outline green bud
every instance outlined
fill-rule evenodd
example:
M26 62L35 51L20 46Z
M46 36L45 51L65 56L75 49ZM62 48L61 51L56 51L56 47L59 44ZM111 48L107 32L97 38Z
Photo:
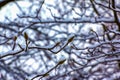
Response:
M46 73L42 75L43 77L50 76L48 75L50 74Z
M69 40L68 38L68 42L72 42L74 38L74 36L72 36Z

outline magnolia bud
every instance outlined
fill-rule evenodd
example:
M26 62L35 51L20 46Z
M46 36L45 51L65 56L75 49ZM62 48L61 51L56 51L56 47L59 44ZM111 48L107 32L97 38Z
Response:
M62 60L58 62L58 66L59 65L63 64L66 60L67 59L63 60Z
M25 40L28 40L28 36L26 32L25 31L24 36Z

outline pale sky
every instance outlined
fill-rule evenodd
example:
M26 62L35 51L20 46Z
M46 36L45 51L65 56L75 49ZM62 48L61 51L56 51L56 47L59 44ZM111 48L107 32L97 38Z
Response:
M5 16L10 17L8 18L12 19L16 17L18 16L15 14L19 13L19 10L15 3L12 2L8 4L3 7L0 11L0 21L4 21ZM17 3L24 8L21 9L26 8L30 6L32 4L27 1L18 1ZM49 4L53 5L54 4L54 0L45 0L44 4L45 2L45 4Z

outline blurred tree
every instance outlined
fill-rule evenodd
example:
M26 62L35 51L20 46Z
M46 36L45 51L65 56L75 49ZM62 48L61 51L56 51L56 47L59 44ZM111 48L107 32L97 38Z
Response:
M5 16L5 20L0 22L0 80L41 80L39 79L46 80L115 80L120 79L120 40L119 42L120 34L120 24L119 17L120 17L119 0L27 0L31 4L22 5L26 1L12 3L18 8L20 12L16 12L18 17L10 18L14 16ZM12 1L15 0L7 0L0 3L0 8ZM29 6L27 8L23 7L27 5ZM9 9L13 12L14 9Z

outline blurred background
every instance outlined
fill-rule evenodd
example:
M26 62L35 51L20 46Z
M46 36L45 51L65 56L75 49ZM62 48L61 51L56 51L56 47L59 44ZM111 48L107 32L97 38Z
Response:
M1 0L0 3L0 80L119 80L120 78L120 48L119 44L120 44L119 38L120 34L120 22L119 18L120 14L120 0Z

